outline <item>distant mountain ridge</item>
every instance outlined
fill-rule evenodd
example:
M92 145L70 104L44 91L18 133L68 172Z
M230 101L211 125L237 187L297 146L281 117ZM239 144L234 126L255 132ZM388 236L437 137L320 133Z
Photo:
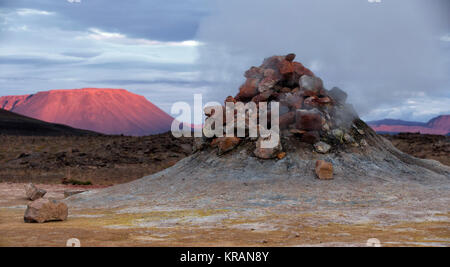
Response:
M65 125L48 123L46 122L31 118L2 109L0 109L0 134L5 135L35 136L90 136L101 135L94 132L83 130L73 128Z
M367 122L375 131L385 133L415 132L419 132L423 134L429 134L448 135L450 132L450 115L442 115L432 119L426 123L420 122L402 121L404 120L387 119L375 121Z
M169 132L173 118L153 104L144 97L130 92L124 89L94 88L84 88L82 89L55 90L40 92L34 94L18 96L8 96L0 97L0 108L47 122L68 125L76 128L89 130L106 134L120 134L136 136L141 136Z

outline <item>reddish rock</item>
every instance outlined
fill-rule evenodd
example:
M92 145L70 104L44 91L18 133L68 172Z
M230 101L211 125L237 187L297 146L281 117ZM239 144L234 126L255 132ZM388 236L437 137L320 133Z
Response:
M37 188L34 184L30 183L26 185L25 186L25 190L27 198L32 201L36 200L43 197L47 192L45 190Z
M310 131L319 130L322 128L323 122L321 114L316 110L297 110L296 115L296 127L297 129Z
M333 179L333 167L332 163L326 162L322 160L318 160L316 163L315 170L315 172L318 178L324 180L329 180Z
M303 98L297 94L287 94L284 98L282 102L285 102L288 106L289 107L295 110L296 109L301 109L303 104Z
M28 204L24 217L24 221L28 223L42 223L52 221L63 221L67 219L68 215L68 209L67 205L61 202L54 200L42 199L42 198Z
M284 60L280 62L280 67L279 67L281 75L293 74L292 73L294 72L294 68L293 63L286 60Z
M291 54L286 55L285 60L290 61L288 62L293 62L296 56L297 55L293 53L289 53Z
M313 72L309 70L310 69L304 67L301 63L297 62L293 62L293 65L294 71L298 78L299 78L304 75L313 76L314 76Z
M309 109L314 108L319 106L318 99L319 98L315 96L311 96L311 97L306 98L303 103L304 105L304 107L309 108Z
M277 154L277 158L280 160L286 157L286 152L281 152Z
M288 128L288 126L294 123L295 123L295 112L293 111L291 112L286 113L282 115L281 114L279 121L279 125L280 129L284 129Z
M262 93L267 91L271 89L278 83L279 79L278 79L274 76L270 76L266 77L260 82L258 87L258 91Z
M262 79L263 77L264 70L260 68L256 67L251 67L250 69L246 71L244 76L247 78L258 79Z
M266 69L272 69L276 71L277 72L279 72L279 66L280 62L284 60L284 57L280 56L271 56L273 57L266 58L261 66L261 68Z
M246 81L240 88L239 94L236 97L237 100L245 100L250 99L257 95L258 91L258 86L259 80L257 79L250 78L246 80Z
M290 93L291 91L292 90L288 87L284 87L279 91L282 93Z
M306 98L309 97L317 96L317 93L313 91L309 90L303 90L302 92L301 90L301 95Z
M232 150L240 143L241 139L237 137L218 137L220 138L216 138L211 142L211 146L215 147L217 146L219 150L219 154L222 154Z
M318 98L316 102L321 105L324 105L329 104L333 101L328 97L320 97L322 98Z
M320 136L318 132L319 131L308 131L301 136L300 141L306 143L310 144L314 144L318 142L320 140Z
M272 69L265 69L263 73L264 75L264 77L276 77L277 75L276 76L276 71Z

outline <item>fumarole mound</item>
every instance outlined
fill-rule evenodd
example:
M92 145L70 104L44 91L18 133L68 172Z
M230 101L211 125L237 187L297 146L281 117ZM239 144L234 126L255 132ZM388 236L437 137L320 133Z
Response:
M196 138L194 154L162 172L125 184L98 191L87 192L67 199L68 204L74 207L93 208L129 207L153 209L151 207L204 208L242 210L268 209L275 208L277 212L291 212L296 207L303 210L337 210L362 205L386 212L386 204L397 207L392 216L408 216L412 215L400 211L431 208L444 211L449 209L447 204L450 176L450 168L435 161L418 159L401 152L385 139L379 136L364 123L346 101L347 93L337 88L325 89L321 79L300 63L294 61L295 55L267 57L260 67L252 67L245 74L246 80L235 97L228 97L225 102L241 101L246 102L279 101L281 139L279 144L269 150L260 146L261 138L243 137ZM378 216L375 211L371 216Z
M255 147L252 151L255 156L262 159L268 159L275 158L282 159L295 144L305 144L302 150L314 150L319 153L326 153L349 147L364 147L368 145L366 138L370 132L366 132L367 125L360 120L350 104L346 104L347 94L337 87L330 90L324 88L322 80L301 64L294 61L296 55L290 54L284 57L276 56L265 59L261 67L251 67L245 74L246 80L235 97L230 96L226 98L225 105L229 102L253 102L257 104L267 101L269 110L267 114L268 128L271 127L271 102L279 102L279 127L281 131L282 140L273 148L267 149L261 148L260 144L264 138L250 138L222 137L211 139L196 139L196 149L204 149L205 146L218 147L218 153L222 154L228 152L243 143L250 143ZM249 136L250 121L254 116L255 121L261 121L259 113L252 110L246 110L245 125L246 136ZM238 131L238 116L244 116L233 111L234 118L230 120L235 126L234 132ZM226 122L227 110L223 105L224 132ZM207 117L214 114L214 110L206 113Z

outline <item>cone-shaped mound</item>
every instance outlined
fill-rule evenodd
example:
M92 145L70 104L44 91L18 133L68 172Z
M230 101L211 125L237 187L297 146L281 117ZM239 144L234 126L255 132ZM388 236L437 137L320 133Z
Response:
M293 61L295 56L291 54L285 57L273 57L266 59L261 67L252 67L245 75L247 79L236 97L228 97L226 102L233 101L255 102L264 101L279 101L281 137L279 147L267 151L258 146L258 139L249 137L233 139L221 138L197 138L196 143L196 153L161 172L130 183L116 186L107 189L80 194L67 200L69 205L80 208L145 207L150 209L163 206L170 207L228 209L253 211L273 207L279 212L297 208L316 210L335 210L356 205L378 208L384 205L399 205L411 210L425 204L441 211L447 209L445 200L448 193L450 177L450 168L435 161L421 160L400 152L387 140L379 136L362 121L346 102L346 94L340 89L325 90L321 80L302 65ZM331 173L333 181L318 179L321 175L319 160L331 165L331 169L324 165L324 177Z

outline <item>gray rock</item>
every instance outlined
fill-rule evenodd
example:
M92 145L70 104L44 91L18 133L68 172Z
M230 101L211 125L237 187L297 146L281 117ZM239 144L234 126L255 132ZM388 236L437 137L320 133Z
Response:
M303 75L300 79L299 81L300 89L304 90L308 90L316 92L323 88L323 82L320 78L316 77L309 76L307 75Z
M332 147L328 144L324 142L319 142L315 144L314 145L315 150L319 153L325 154L328 153L331 148Z
M34 184L30 183L26 185L25 186L25 190L27 198L32 201L36 200L43 197L47 192L45 191L47 190L37 188Z

